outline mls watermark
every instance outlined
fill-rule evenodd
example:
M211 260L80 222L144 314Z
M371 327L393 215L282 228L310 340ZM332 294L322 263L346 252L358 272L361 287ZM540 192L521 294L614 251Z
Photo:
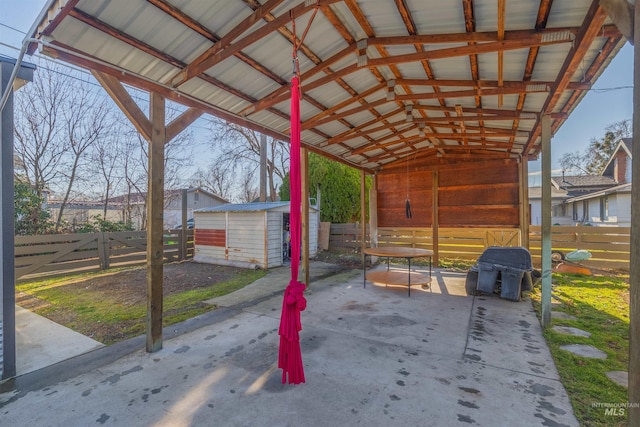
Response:
M640 403L632 403L628 402L618 403L594 402L592 404L592 408L604 409L604 416L624 416L629 408L640 408Z

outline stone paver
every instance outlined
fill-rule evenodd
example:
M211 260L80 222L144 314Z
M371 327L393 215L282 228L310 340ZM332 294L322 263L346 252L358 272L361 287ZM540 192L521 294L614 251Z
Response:
M554 318L558 319L571 320L576 320L578 319L574 316L563 312L556 311L552 311L551 313L551 317Z
M586 337L590 337L592 333L585 331L578 328L562 326L553 326L553 330L558 333L576 336Z
M600 359L606 359L608 354L590 345L575 344L571 344L567 345L560 346L560 349L571 352L576 355L589 358Z
M628 387L628 372L624 371L611 371L606 373L607 377L616 383L626 388Z

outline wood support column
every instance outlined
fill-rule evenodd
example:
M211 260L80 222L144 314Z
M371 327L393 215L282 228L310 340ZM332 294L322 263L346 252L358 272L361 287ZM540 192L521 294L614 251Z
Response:
M519 171L520 181L519 186L520 208L520 231L521 233L520 246L527 248L529 248L529 235L530 217L529 208L528 185L528 164L526 158L522 158L519 164Z
M309 263L309 187L308 164L308 149L301 147L300 153L301 183L301 202L302 234L301 238L302 246L302 280L308 287L310 282Z
M541 255L542 259L542 294L541 298L542 308L542 327L546 328L550 325L551 319L551 284L552 280L551 263L551 116L546 114L541 117L541 143L542 165L542 173L541 177L542 187L541 217L542 245Z
M378 247L378 229L377 206L377 175L372 175L372 187L369 193L369 213L370 235L370 247Z
M628 382L628 400L630 404L628 415L628 426L635 426L640 425L640 410L637 406L640 402L640 154L636 148L636 154L632 159L631 231L630 243L631 247L630 256L630 310L629 353ZM636 1L633 18L634 50L634 68L633 113L633 143L637 149L640 145L640 2Z
M432 175L432 239L433 261L433 266L438 268L439 262L439 230L438 207L438 193L439 181L438 170L433 170Z
M360 194L360 209L361 213L360 217L361 233L361 260L364 267L365 260L365 255L364 251L366 247L366 183L366 176L364 171L362 169L361 174L361 178L360 187L361 185Z
M163 299L163 220L164 198L164 148L166 140L165 115L165 98L153 91L150 95L150 108L151 138L149 150L148 169L147 220L147 314L146 326L147 332L146 348L147 352L155 352L162 349Z
M195 108L189 108L169 124L165 126L165 98L157 93L150 93L150 115L148 119L120 82L114 77L93 69L92 74L149 144L148 157L147 231L147 287L146 350L151 353L162 349L163 269L163 220L164 198L164 145L171 140L201 116L203 112ZM186 240L186 211L184 211L182 221L183 232Z

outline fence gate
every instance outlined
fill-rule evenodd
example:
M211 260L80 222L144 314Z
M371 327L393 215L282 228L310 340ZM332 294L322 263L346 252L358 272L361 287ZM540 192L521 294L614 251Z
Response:
M486 246L521 246L521 234L519 229L515 229L511 230L505 229L494 230L488 229L486 235Z

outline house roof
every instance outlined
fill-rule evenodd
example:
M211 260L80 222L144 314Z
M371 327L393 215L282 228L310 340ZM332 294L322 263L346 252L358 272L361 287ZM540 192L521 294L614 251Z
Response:
M631 183L624 184L612 187L602 190L593 192L583 195L566 199L564 203L570 203L585 200L597 198L607 195L613 194L626 193L631 192Z
M289 84L293 71L292 54L295 43L302 82L301 121L303 147L369 172L418 156L437 162L534 157L540 152L542 114L550 114L552 132L559 128L626 41L597 0L573 0L569 2L470 0L459 1L327 0L212 0L206 1L168 0L49 0L33 37L39 40L28 48L92 70L97 79L113 93L119 82L159 93L167 98L285 141L289 139Z
M288 201L282 201L280 202L255 202L251 203L229 204L222 205L213 207L209 207L196 210L194 212L200 213L217 212L249 212L266 211L285 207L289 208L290 202ZM317 210L316 208L310 207L311 210Z
M566 198L568 194L566 190L561 189L551 186L551 197L554 199L560 198L562 199ZM541 199L542 195L542 187L529 187L528 189L529 199Z
M594 187L600 187L613 186L617 184L613 178L600 175L579 175L575 176L556 176L551 178L553 186L557 188L563 188L571 192L573 190L586 190L591 189Z
M146 201L147 192L136 192L129 195L123 195L112 197L107 200L111 203L126 203L129 199L129 204L133 205L138 204L144 204ZM195 188L189 188L187 193L192 193L197 192L202 193L212 198L217 199L224 203L228 203L227 200L213 193L206 191L199 187ZM165 190L164 194L166 200L174 198L182 194L183 189L173 189L171 190Z

